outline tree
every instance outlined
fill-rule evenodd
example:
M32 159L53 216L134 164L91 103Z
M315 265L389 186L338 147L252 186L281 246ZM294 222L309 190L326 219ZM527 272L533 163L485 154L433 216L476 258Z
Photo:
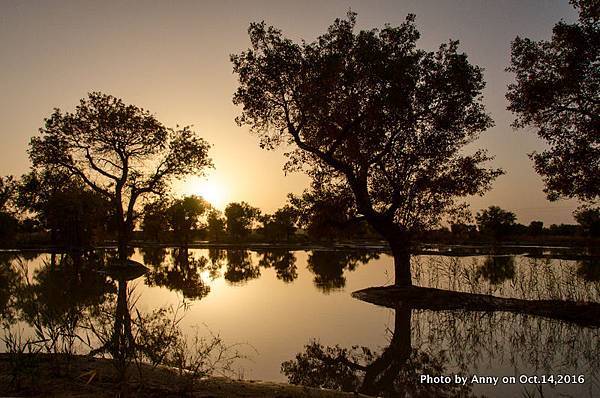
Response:
M0 175L0 240L4 241L11 240L16 235L18 224L18 219L13 215L13 210L16 188L17 185L12 176L2 177Z
M72 247L85 247L106 237L107 233L114 231L114 213L107 198L89 188L78 179L56 170L46 169L39 169L23 175L18 186L17 205L24 212L30 212L39 227L49 231L52 244L59 244Z
M132 105L127 105L120 99L96 91L81 100L74 113L64 112L56 108L50 117L45 120L45 126L40 129L41 136L31 138L29 153L34 167L51 167L78 178L89 187L111 202L117 222L119 256L123 260L127 255L127 246L137 218L136 205L140 198L154 195L163 196L171 180L193 173L200 174L212 164L208 154L209 144L188 127L174 129L166 127L147 111Z
M228 204L225 210L226 224L227 233L234 239L241 239L246 237L250 234L254 222L257 221L261 213L259 209L252 206L243 201L238 203L232 203Z
M273 214L266 214L260 218L263 224L262 232L267 240L272 241L277 241L282 240L289 241L296 231L297 212L290 205L286 205L281 208L276 210Z
M500 238L509 234L516 221L516 215L509 211L504 210L497 206L491 206L487 209L484 209L476 214L476 219L479 231L484 234L489 234L496 238Z
M17 185L12 176L8 176L4 177L0 176L0 211L4 212L8 212L11 206L11 203L14 198L15 193Z
M584 229L585 233L592 237L596 237L600 236L600 208L583 207L576 210L574 214L576 220L581 226Z
M200 197L194 195L184 197L180 199L175 199L171 205L167 208L167 219L170 227L174 232L176 241L187 244L191 241L193 231L198 229L200 225L200 217L210 208L210 204Z
M530 39L518 37L511 44L511 63L507 70L514 73L516 82L508 85L507 97L510 110L517 115L513 124L514 128L533 127L549 147L540 153L536 152L530 153L535 169L543 178L547 195L550 200L556 200L561 197L574 198L584 201L593 201L598 199L600 192L600 8L598 1L570 0L579 11L579 22L572 24L561 21L554 26L551 41L534 41Z
M150 239L159 242L163 240L165 232L168 231L169 227L167 212L168 202L161 198L160 199L146 203L143 208L143 216L141 226L145 239Z
M357 216L357 212L352 192L343 187L321 181L322 175L312 181L311 187L298 196L290 194L287 199L297 214L299 226L305 230L310 238L318 240L322 239L331 240L356 236L360 231L361 223Z
M216 241L220 241L224 237L225 233L225 221L220 211L216 209L210 209L207 218L207 228L209 239Z
M240 83L232 101L243 106L242 114L236 119L239 125L248 125L260 138L260 146L269 150L281 145L290 145L286 170L303 170L313 177L320 176L324 184L333 184L351 195L358 214L366 219L376 232L389 242L395 261L396 284L410 284L410 240L414 232L438 223L442 215L453 208L459 198L484 192L501 172L482 166L490 158L483 149L468 153L462 149L492 125L492 120L484 111L481 95L484 84L481 68L469 64L466 54L458 52L458 42L451 41L433 52L416 49L416 41L420 37L411 14L401 26L355 32L356 15L350 12L346 20L337 19L324 34L311 43L296 44L282 35L281 31L261 23L252 23L248 29L252 48L230 57Z

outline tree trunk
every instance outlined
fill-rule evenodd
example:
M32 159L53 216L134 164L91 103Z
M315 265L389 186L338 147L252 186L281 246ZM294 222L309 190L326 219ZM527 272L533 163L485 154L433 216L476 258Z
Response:
M124 222L119 222L119 225L117 233L118 255L119 260L126 260L128 257L127 247L129 240L129 232L127 226Z
M411 270L410 263L410 248L411 250L410 235L403 228L395 223L392 218L384 216L372 216L367 216L367 220L372 227L388 242L394 258L394 284L397 286L412 286Z
M400 241L390 241L390 245L394 259L395 285L398 286L412 286L410 258L410 248L408 242Z

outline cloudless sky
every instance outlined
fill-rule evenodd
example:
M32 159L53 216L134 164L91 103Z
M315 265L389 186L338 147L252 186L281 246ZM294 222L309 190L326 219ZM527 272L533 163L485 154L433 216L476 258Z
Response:
M385 23L399 25L409 13L414 13L421 36L419 47L432 50L449 39L458 39L472 62L484 67L487 86L484 94L487 110L497 124L481 136L479 146L487 148L496 157L492 165L504 168L507 174L498 179L489 194L469 200L473 211L495 204L515 212L522 224L538 218L546 223L573 223L571 212L578 205L573 201L547 202L541 179L534 171L526 153L544 148L532 131L514 131L510 126L513 117L506 109L505 90L513 76L504 70L509 61L510 41L517 35L538 39L550 39L552 26L560 19L576 21L576 11L565 1L474 0L436 1L145 1L0 1L0 175L25 173L30 168L26 150L30 139L55 107L71 111L88 91L102 91L149 110L168 126L192 124L213 146L211 154L216 167L206 180L192 179L176 186L181 193L206 193L226 202L244 200L269 212L284 204L288 192L300 193L307 185L307 178L298 174L283 176L283 153L260 150L256 137L234 123L239 111L230 101L237 85L228 56L249 47L247 29L250 22L263 20L277 27L294 40L312 40L324 32L336 17L344 17L349 8L358 13L358 29L380 27Z

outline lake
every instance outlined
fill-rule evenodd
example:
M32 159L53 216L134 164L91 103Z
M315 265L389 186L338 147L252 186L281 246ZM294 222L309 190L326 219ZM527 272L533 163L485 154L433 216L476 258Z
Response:
M186 305L180 325L186 333L217 334L228 344L240 343L237 348L246 358L234 362L235 377L288 382L288 378L330 386L362 386L378 395L395 391L427 391L436 395L537 396L556 396L598 396L600 392L600 330L528 315L457 311L419 311L404 307L392 310L351 298L351 292L371 286L387 285L393 282L393 259L387 254L370 250L196 249L156 248L135 249L131 258L146 265L151 270L146 275L128 282L129 300L141 314L160 307ZM556 299L600 302L600 265L596 260L538 249L521 250L519 254L478 254L463 250L455 254L431 252L412 256L413 283L423 286L527 299ZM116 282L97 270L108 254L101 250L74 261L68 255L30 252L0 252L0 309L5 330L20 331L25 336L33 336L35 322L50 324L53 315L58 317L73 305L82 310L116 299ZM466 386L455 385L457 374L469 378ZM77 351L87 353L85 344L77 344ZM353 365L339 367L350 359Z

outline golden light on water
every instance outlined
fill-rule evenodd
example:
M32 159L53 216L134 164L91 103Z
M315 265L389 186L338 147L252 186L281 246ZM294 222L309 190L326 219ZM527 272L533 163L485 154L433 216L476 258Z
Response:
M223 210L228 202L228 195L227 188L217 180L214 178L207 178L194 176L186 179L179 184L175 188L177 194L185 196L194 195L201 196L213 206L218 209Z

